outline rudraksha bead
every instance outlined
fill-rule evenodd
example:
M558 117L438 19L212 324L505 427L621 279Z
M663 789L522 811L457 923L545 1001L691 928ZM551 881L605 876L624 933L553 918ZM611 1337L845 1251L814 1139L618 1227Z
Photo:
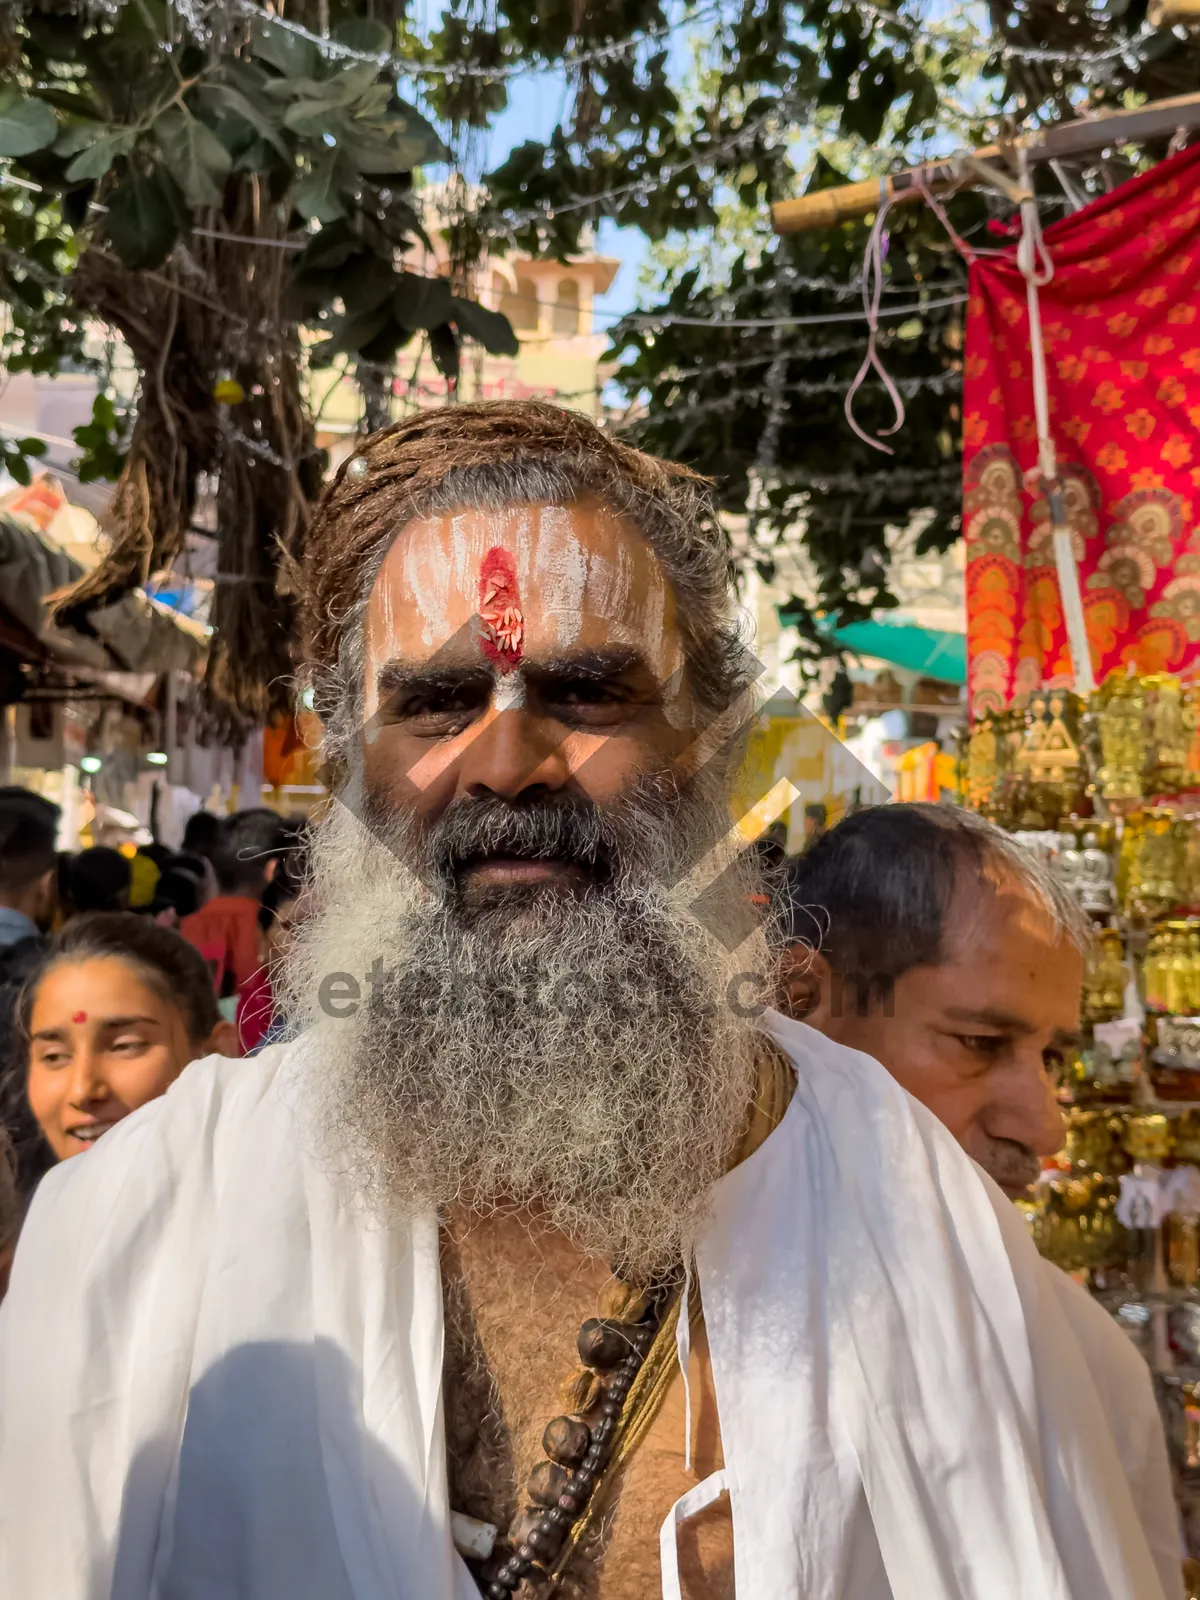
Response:
M596 1446L592 1446L584 1457L581 1464L584 1470L594 1475L599 1467L603 1464L606 1452Z
M485 1593L488 1600L509 1600L512 1590L509 1585L502 1583L497 1578L489 1582Z
M623 1398L607 1396L599 1406L601 1416L610 1419L615 1419L619 1417L623 1409Z
M590 1318L583 1323L577 1342L578 1353L584 1364L594 1368L605 1369L617 1366L629 1352L634 1331L632 1327L608 1319Z
M590 1443L590 1433L587 1425L570 1417L560 1416L548 1424L543 1436L542 1445L546 1453L552 1460L564 1465L574 1465L584 1458Z
M567 1482L567 1473L564 1467L552 1461L543 1461L534 1468L529 1477L527 1492L530 1500L539 1505L550 1506L556 1503Z

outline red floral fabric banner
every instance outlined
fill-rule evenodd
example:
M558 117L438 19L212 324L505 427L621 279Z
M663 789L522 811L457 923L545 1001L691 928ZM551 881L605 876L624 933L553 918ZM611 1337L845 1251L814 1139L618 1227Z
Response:
M1200 146L1182 152L1044 231L1055 274L1040 292L1051 418L1081 584L1093 670L1098 683L1114 667L1133 662L1139 671L1179 670L1200 654L1200 267ZM1046 506L1037 488L1037 450L1025 285L1013 250L971 262L964 373L964 532L967 548L968 683L975 713L1000 708L1042 686L1070 686L1073 681Z

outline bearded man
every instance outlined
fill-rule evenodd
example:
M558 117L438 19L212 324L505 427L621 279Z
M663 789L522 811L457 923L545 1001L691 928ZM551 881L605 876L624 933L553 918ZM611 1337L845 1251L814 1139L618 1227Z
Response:
M1042 1285L1024 1226L943 1130L877 1063L753 1003L772 976L729 806L752 671L728 590L726 547L702 479L613 442L585 419L540 403L497 403L414 417L367 441L326 492L304 558L307 643L338 796L315 841L314 910L291 957L284 1008L299 1032L249 1063L205 1062L42 1186L21 1243L0 1330L0 1591L32 1600L115 1595L120 1600L468 1600L472 1596L794 1600L1162 1600L1152 1560L1069 1325Z

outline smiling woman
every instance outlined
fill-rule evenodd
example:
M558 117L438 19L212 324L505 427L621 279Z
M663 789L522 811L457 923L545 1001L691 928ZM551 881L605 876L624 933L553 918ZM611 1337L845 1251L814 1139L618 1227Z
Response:
M57 1160L80 1154L133 1110L164 1093L190 1061L209 1053L237 1054L233 1026L221 1019L207 968L201 956L177 934L129 912L81 917L68 924L51 942L46 962L30 981L22 998L20 1020L29 1045L27 1091L30 1109Z

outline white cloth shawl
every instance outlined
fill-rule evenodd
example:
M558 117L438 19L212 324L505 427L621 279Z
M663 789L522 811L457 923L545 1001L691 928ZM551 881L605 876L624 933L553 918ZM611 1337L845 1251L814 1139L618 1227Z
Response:
M170 1091L47 1178L32 1208L0 1320L0 1596L27 1600L474 1600L472 1580L451 1546L441 1416L441 1300L434 1220L383 1232L358 1223L307 1154L292 1109L304 1042L238 1064L214 1058L191 1066ZM782 1123L759 1150L718 1185L697 1257L734 1521L737 1594L751 1600L1161 1600L1162 1592L1080 1349L1016 1214L937 1124L876 1063L781 1018L767 1019L796 1065L799 1088Z

